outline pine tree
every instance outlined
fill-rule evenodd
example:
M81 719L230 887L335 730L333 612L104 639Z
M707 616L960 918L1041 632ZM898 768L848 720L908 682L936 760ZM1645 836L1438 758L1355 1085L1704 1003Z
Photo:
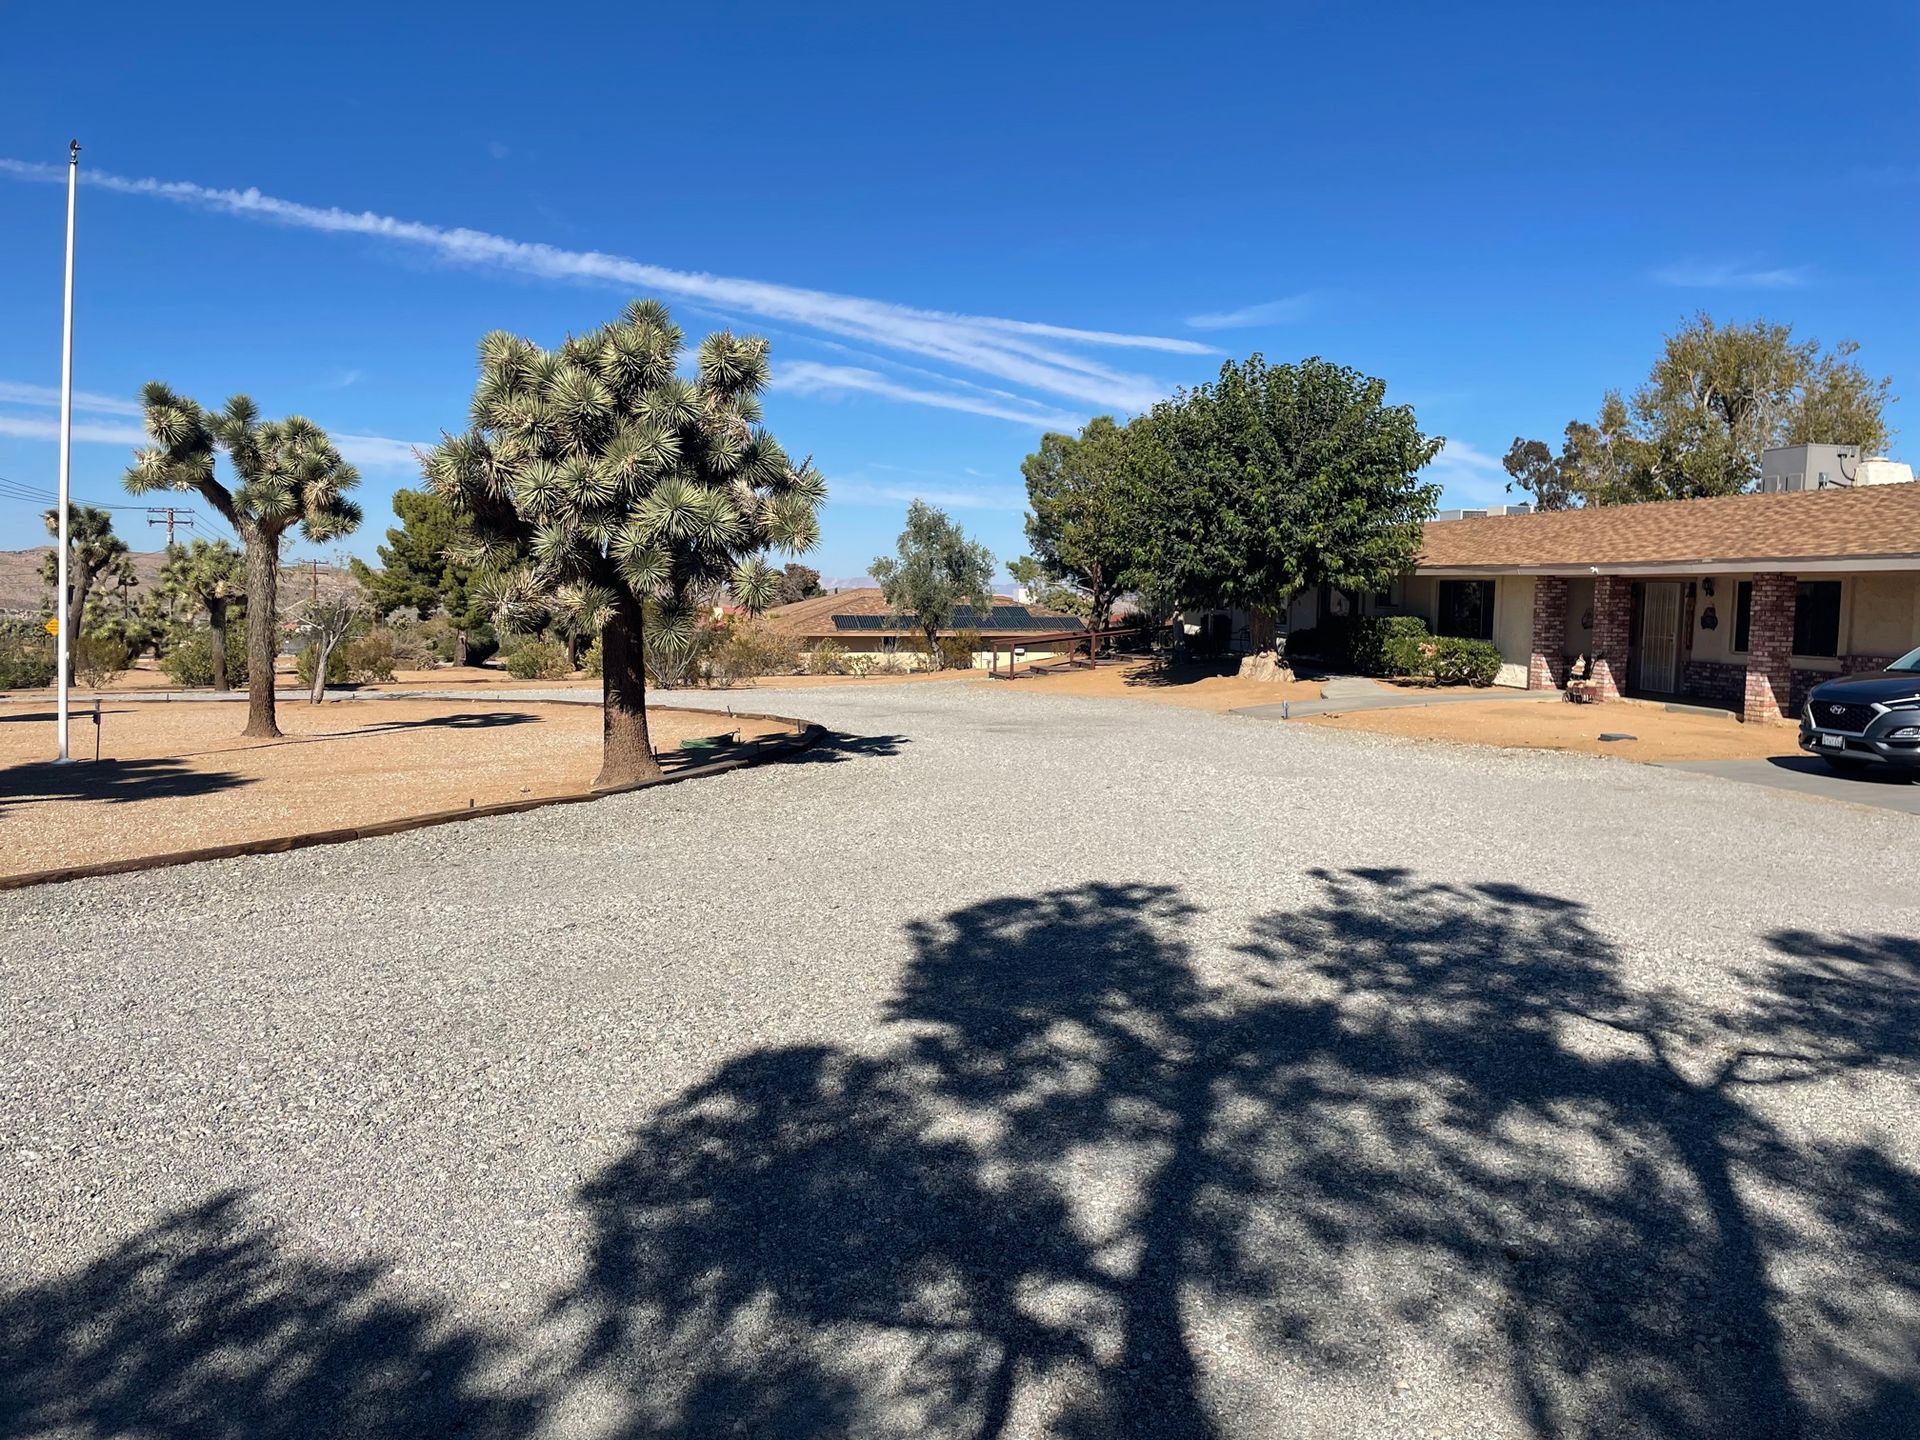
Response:
M776 595L779 576L763 558L770 547L797 554L815 543L824 484L808 462L796 465L758 422L768 372L766 341L716 332L699 345L696 378L677 374L684 339L663 305L635 301L617 321L549 350L502 331L484 337L467 433L446 439L426 461L433 491L473 522L476 542L467 557L482 569L484 590L504 624L526 630L565 616L599 630L605 690L602 768L595 787L610 788L660 774L647 736L644 645L670 650L693 646L700 613L724 592L750 611L764 609Z
M360 508L344 495L358 483L358 471L341 457L322 429L299 416L263 423L253 402L243 394L230 398L224 412L208 412L158 381L143 388L145 428L156 444L138 452L124 483L135 494L162 489L197 491L238 534L245 548L248 633L249 713L244 736L274 738L280 735L275 713L274 668L278 647L277 585L283 537L296 526L307 539L321 544L352 532L361 520ZM225 451L240 484L231 489L215 475L216 449Z
M486 623L486 607L474 591L475 571L459 557L473 546L472 521L432 492L402 489L395 492L392 508L403 524L386 530L387 543L376 548L382 567L376 570L357 558L351 561L352 574L365 590L369 611L381 621L400 609L411 608L424 620L443 609L455 635L454 664L465 665L471 633Z

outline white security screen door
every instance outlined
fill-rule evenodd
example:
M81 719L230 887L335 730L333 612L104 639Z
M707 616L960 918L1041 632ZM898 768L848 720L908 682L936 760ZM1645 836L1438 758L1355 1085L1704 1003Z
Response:
M1641 688L1658 693L1675 693L1678 688L1679 627L1682 588L1680 582L1650 582L1645 585L1640 656L1639 679Z

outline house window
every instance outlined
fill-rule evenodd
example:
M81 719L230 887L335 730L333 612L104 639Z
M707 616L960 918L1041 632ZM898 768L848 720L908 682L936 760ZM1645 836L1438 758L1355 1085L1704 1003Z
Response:
M1437 634L1444 636L1472 639L1491 640L1493 633L1495 582L1488 580L1441 580L1438 587Z
M1842 582L1835 581L1803 581L1798 584L1795 605L1793 654L1812 657L1836 657L1838 650Z
M1739 581L1736 588L1736 612L1732 648L1734 652L1743 654L1749 651L1749 645L1753 587L1751 581Z

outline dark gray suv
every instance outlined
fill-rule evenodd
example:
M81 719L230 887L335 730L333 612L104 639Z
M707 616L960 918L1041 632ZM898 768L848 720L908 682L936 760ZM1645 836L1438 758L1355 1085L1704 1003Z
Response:
M1880 671L1838 677L1812 688L1801 718L1800 748L1823 759L1842 773L1887 766L1908 768L1920 776L1920 649L1915 649Z

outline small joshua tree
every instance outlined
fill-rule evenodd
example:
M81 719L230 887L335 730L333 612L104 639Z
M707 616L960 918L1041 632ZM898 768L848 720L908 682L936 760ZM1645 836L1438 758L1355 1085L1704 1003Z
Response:
M245 547L248 635L249 714L244 736L274 738L280 735L275 712L274 669L278 646L277 584L282 538L296 525L307 539L323 544L353 531L362 513L343 493L358 484L358 471L344 460L321 428L300 417L261 423L256 405L244 395L231 397L224 412L208 412L157 381L142 388L145 428L156 444L139 452L124 481L135 494L161 489L198 491L240 537ZM215 448L224 449L240 483L231 489L214 475Z
M59 643L67 646L71 664L75 647L84 632L89 599L97 583L134 580L127 543L113 532L110 512L90 506L73 506L69 515L69 567L67 596L54 598L54 608L60 623ZM49 586L57 585L57 554L49 553L43 565L43 578ZM43 515L49 533L57 538L59 529L58 511L50 510Z
M170 546L158 581L162 595L179 601L187 619L204 607L210 621L209 646L215 692L226 692L229 688L226 642L226 627L229 608L245 599L244 569L240 555L225 542L194 539L189 546Z
M716 332L699 345L695 379L677 374L684 339L663 305L651 300L632 303L618 320L550 351L502 331L484 337L467 433L446 438L425 463L430 487L475 524L474 560L502 623L525 630L564 617L599 631L605 692L602 766L595 788L611 788L660 774L646 729L644 644L667 652L694 645L701 613L724 593L752 613L776 599L780 575L765 562L767 549L799 554L815 543L824 484L808 462L797 464L757 422L768 372L766 341Z

